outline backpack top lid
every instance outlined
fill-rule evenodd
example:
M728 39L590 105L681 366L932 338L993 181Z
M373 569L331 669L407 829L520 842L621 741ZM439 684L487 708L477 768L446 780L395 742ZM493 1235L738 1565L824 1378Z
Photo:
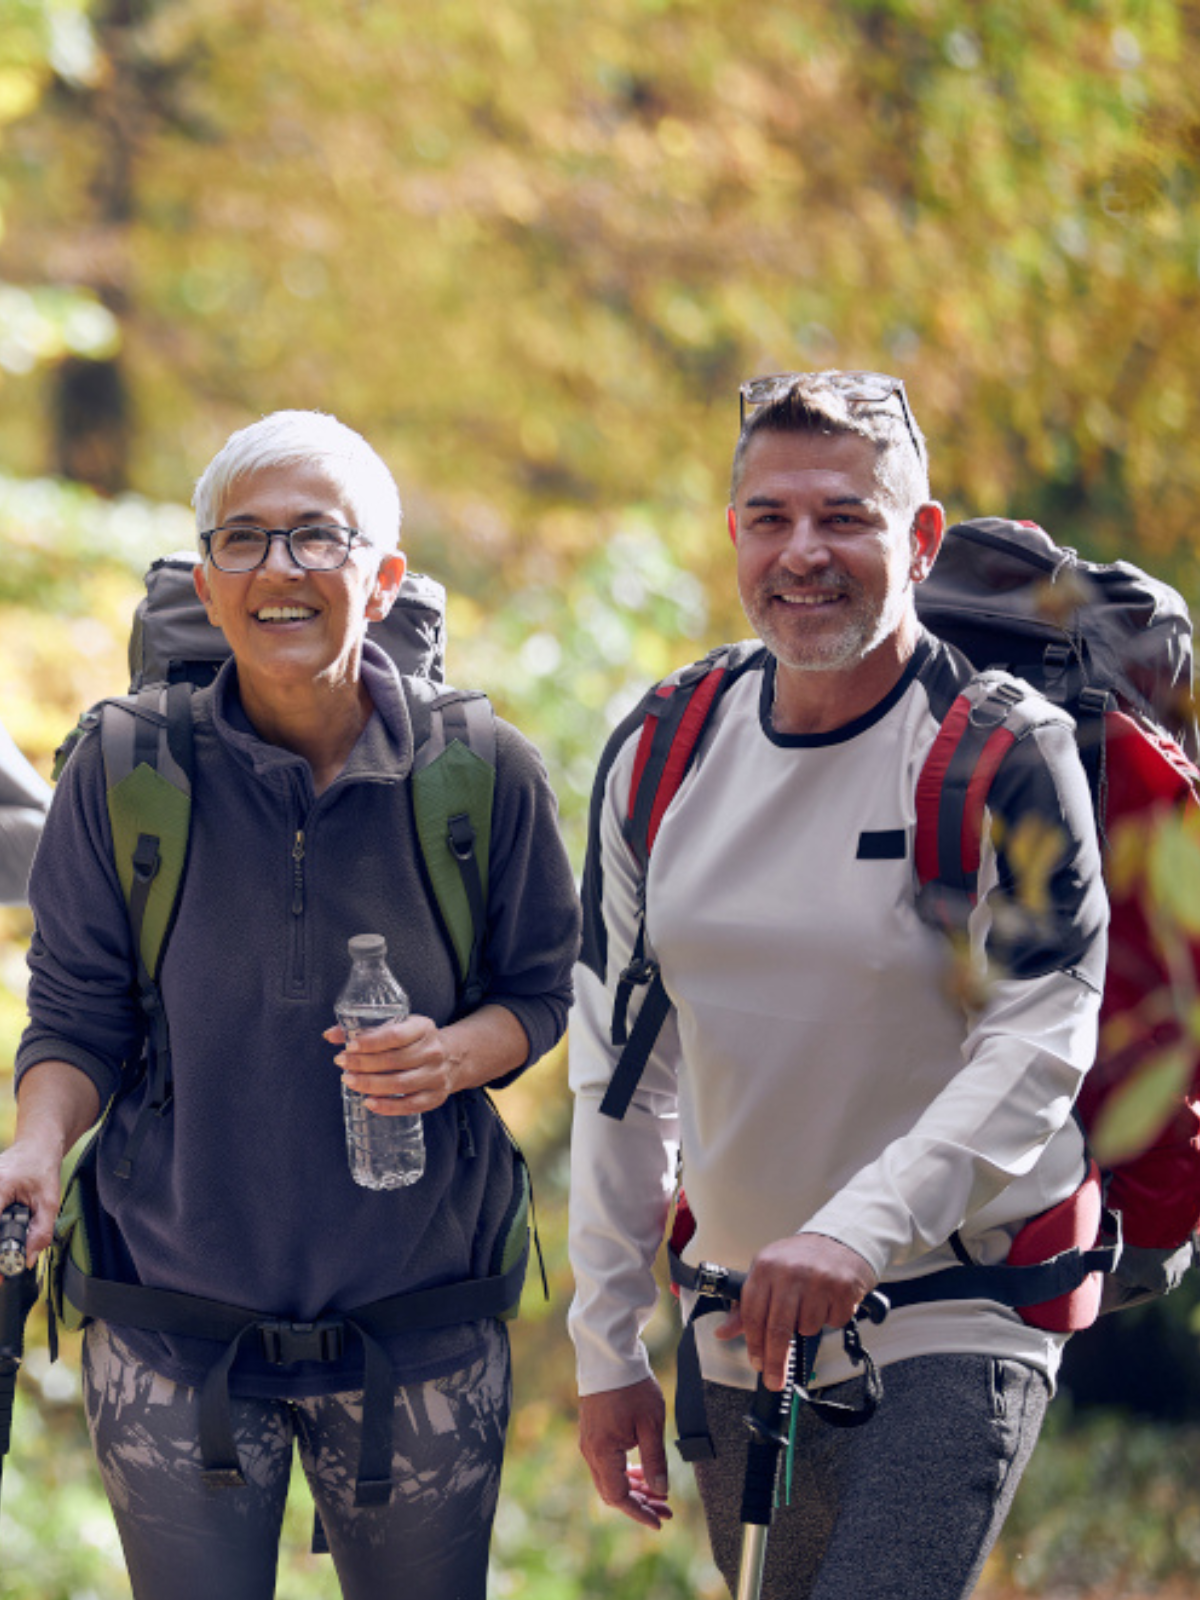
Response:
M1186 603L1174 589L1128 562L1094 563L1081 559L1074 550L1057 545L1039 525L986 517L948 527L935 567L916 593L917 612L929 630L962 650L976 667L1004 666L1057 699L1042 670L1046 645L1064 644L1083 678L1074 688L1091 685L1112 691L1124 707L1142 713L1170 733L1194 759L1199 746L1191 697L1193 668L1192 624Z
M201 558L185 550L154 561L145 575L146 594L135 609L129 644L130 688L135 692L149 683L189 681L200 688L210 683L230 651L222 631L212 626L195 590L193 573ZM423 677L440 684L443 680L445 640L445 588L429 576L408 571L387 618L369 625L368 636L388 653L402 675Z

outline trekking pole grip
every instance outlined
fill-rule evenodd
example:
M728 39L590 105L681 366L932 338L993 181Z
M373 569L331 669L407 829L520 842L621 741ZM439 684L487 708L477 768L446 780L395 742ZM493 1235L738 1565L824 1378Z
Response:
M783 1388L779 1391L769 1390L763 1378L759 1378L752 1407L745 1420L750 1433L741 1515L743 1525L769 1526L773 1514L779 1456L786 1443L795 1382L796 1343L794 1339L789 1349Z

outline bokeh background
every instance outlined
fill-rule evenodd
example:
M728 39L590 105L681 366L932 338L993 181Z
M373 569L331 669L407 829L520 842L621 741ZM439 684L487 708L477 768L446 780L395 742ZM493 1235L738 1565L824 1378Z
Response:
M1200 68L1200 4L1187 0L602 0L447 0L411 7L349 0L0 0L0 717L42 771L82 706L125 687L128 622L148 560L191 542L191 483L231 430L280 405L330 409L374 442L401 484L409 559L450 590L449 678L482 689L544 749L577 866L590 776L605 733L653 677L741 631L722 516L739 381L758 372L838 365L900 374L931 443L936 491L952 515L1030 516L1089 558L1137 560L1200 603ZM1200 1593L1197 1338L1189 1289L1077 1340L1050 1427L981 1591L990 1597ZM530 1291L516 1335L519 1403L496 1542L493 1594L543 1600L718 1597L684 1468L677 1464L678 1521L657 1538L596 1507L574 1447L564 1234L568 1099L560 1056L505 1096L534 1164L551 1300ZM121 1600L129 1590L80 1427L76 1349L50 1367L35 1313L0 1511L0 1595L7 1600ZM7 1069L21 1024L27 914L0 911L0 1141L12 1131ZM335 1597L329 1564L307 1555L306 1494L296 1484L279 1582L281 1600ZM667 1313L651 1329L666 1373L674 1331Z

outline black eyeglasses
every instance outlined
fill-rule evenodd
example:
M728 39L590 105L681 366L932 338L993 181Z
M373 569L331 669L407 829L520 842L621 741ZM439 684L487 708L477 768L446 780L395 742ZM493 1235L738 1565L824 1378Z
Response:
M919 441L903 381L887 374L865 371L826 371L817 373L793 372L757 377L742 384L739 391L741 428L760 409L786 397L799 382L810 382L813 387L831 389L837 392L850 404L881 405L898 396L904 422L918 459L924 466L926 458Z
M234 523L201 533L200 539L207 556L220 571L242 573L253 571L266 562L272 539L284 538L292 561L303 569L313 571L333 571L345 566L355 542L370 542L358 530L334 524L302 524L289 529L269 529Z

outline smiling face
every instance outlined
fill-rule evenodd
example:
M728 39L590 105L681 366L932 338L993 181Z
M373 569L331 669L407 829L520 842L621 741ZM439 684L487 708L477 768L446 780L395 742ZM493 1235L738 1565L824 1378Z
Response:
M292 560L284 540L272 540L266 563L249 573L224 573L207 562L196 571L196 587L213 624L222 628L237 661L242 692L264 699L308 685L334 689L357 685L366 623L386 615L404 574L404 557L356 544L345 566L330 572L305 571ZM264 467L235 481L220 508L217 522L275 529L315 523L355 526L354 510L346 496L316 464Z
M897 504L880 479L874 443L856 436L764 431L750 443L728 524L736 543L739 591L748 619L780 664L781 680L789 673L841 673L858 682L897 676L918 634L911 585L928 571L941 538L941 508L927 502L911 516Z

